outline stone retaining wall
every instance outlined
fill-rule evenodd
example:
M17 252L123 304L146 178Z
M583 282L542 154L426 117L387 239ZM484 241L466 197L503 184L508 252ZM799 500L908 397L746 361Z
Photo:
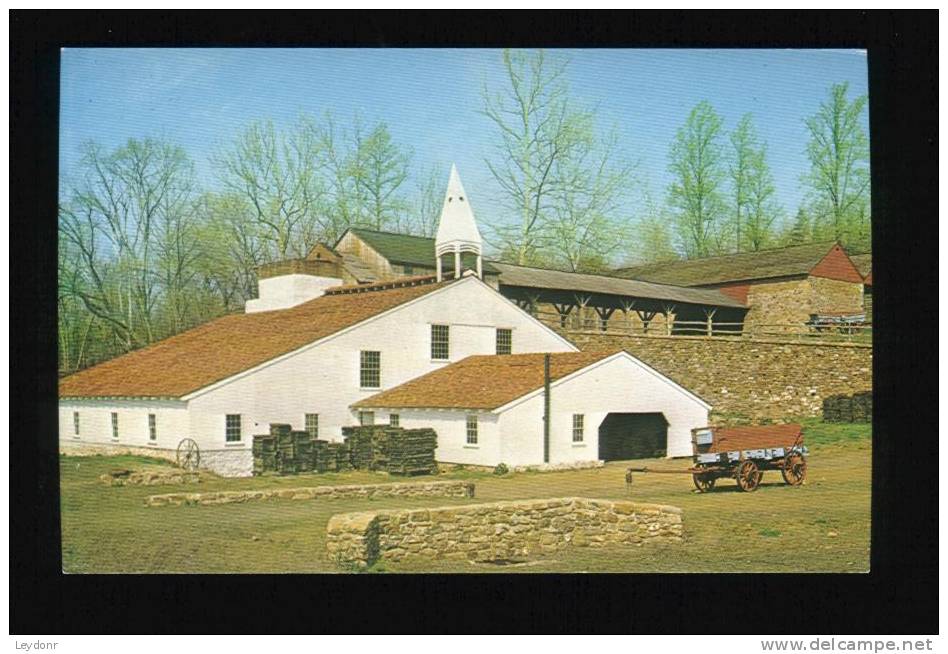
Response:
M113 443L93 443L59 440L59 453L68 456L112 456L125 455L155 458L166 460L176 463L177 459L176 449L132 446ZM253 465L252 451L248 448L234 448L227 450L201 450L201 469L210 471L224 477L248 477L252 475Z
M287 499L294 500L400 497L474 497L475 487L474 482L462 481L440 481L434 482L327 486L195 493L174 493L149 496L145 498L145 506L228 504L252 501Z
M570 332L565 335L582 349L598 349L620 347L707 401L713 406L712 421L729 423L783 421L801 417L821 416L824 398L835 395L847 395L872 389L872 350L870 345L843 343L804 343L748 341L680 336L638 336L589 332Z
M680 541L683 533L681 510L671 506L579 498L559 498L500 502L426 509L386 510L333 515L327 526L327 546L330 558L343 567L365 567L380 559L397 560L412 556L465 559L473 561L509 560L552 552L570 546L638 545L653 541Z

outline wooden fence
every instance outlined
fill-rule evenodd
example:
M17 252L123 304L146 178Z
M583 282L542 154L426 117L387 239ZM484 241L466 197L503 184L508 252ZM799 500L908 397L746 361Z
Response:
M554 311L536 310L532 315L542 322L560 330L571 331L592 331L605 334L647 336L681 336L744 339L789 340L827 342L872 343L872 324L858 322L830 324L798 323L752 323L732 322L668 320L661 313L648 322L621 316L604 320L595 315L563 315Z

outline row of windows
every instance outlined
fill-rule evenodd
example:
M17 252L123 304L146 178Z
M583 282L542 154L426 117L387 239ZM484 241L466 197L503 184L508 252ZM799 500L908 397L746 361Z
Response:
M157 441L157 419L155 414L147 414L149 441ZM111 428L111 436L114 441L120 439L119 416L117 412L111 412L110 416ZM74 437L80 437L80 412L73 412L73 419Z
M225 419L225 442L240 442L242 433L242 416L238 414L226 414ZM478 442L478 420L477 415L471 414L466 417L466 443L475 446ZM573 414L572 419L572 442L584 442L584 414ZM314 439L319 437L319 414L315 413L304 414L304 428ZM155 414L148 414L149 441L157 441L157 420ZM360 411L358 415L360 425L375 425L375 414L371 411ZM112 439L119 440L119 417L117 412L111 412ZM73 423L75 436L80 436L80 412L73 412ZM390 426L400 426L400 414L389 414L389 422Z
M360 354L360 367L359 380L361 388L381 388L381 353L377 351L370 351L362 350ZM448 360L450 356L450 326L436 324L431 326L430 356L432 360ZM496 355L507 355L512 353L512 329L498 328L496 332Z

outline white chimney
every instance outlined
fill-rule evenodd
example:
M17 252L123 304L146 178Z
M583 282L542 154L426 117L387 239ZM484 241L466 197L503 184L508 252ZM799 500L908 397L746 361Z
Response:
M245 304L245 313L251 313L289 308L322 296L328 288L342 285L341 272L338 261L323 261L318 256L310 258L283 261L264 265L258 268L258 298L249 300Z

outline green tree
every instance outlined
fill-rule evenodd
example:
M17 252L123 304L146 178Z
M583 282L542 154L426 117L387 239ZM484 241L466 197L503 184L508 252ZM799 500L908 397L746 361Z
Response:
M828 99L821 104L817 113L804 121L810 136L806 151L812 168L802 179L809 190L810 206L819 236L828 236L850 246L868 246L870 211L869 186L869 161L868 140L862 125L862 118L867 102L866 95L848 100L848 83L831 85Z
M804 207L800 207L793 221L789 225L781 239L785 245L798 245L812 241L812 227L809 215Z
M723 185L726 175L724 155L720 141L722 121L711 105L705 100L692 109L684 126L679 129L671 147L669 169L673 176L673 180L668 189L668 203L672 210L681 247L689 257L702 257L722 251L728 232L725 222L726 206L723 196Z

